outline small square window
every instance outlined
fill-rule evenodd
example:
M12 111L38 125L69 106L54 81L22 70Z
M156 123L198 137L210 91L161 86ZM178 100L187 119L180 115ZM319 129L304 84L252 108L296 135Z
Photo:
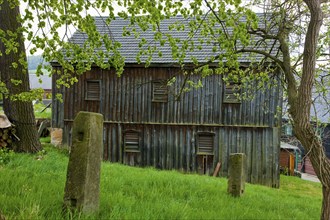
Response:
M214 155L214 133L207 132L197 133L197 154L200 155Z
M241 103L240 98L241 91L241 87L240 83L229 82L229 84L225 84L224 87L224 91L223 102L226 103Z
M99 101L100 100L101 90L101 84L100 80L87 80L86 83L85 96L85 100Z
M128 131L126 131L124 135L124 148L125 152L140 152L139 143L139 132L132 130Z
M284 124L286 125L282 125L282 133L285 135L289 136L293 136L293 129L291 124Z
M155 102L167 102L168 100L168 87L165 81L153 81L152 84L152 101Z

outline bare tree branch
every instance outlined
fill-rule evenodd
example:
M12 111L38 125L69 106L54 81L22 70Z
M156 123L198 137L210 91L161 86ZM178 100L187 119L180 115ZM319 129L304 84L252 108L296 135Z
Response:
M229 34L227 33L227 29L225 28L224 21L221 20L218 15L211 6L207 0L204 0L207 6L212 12L212 13L216 18L221 26L224 32L227 39L229 39Z
M273 56L270 54L268 52L255 49L250 49L242 48L244 49L237 50L236 53L253 53L260 54L266 57L271 59L275 62L282 68L283 66L283 62L278 58L274 56Z

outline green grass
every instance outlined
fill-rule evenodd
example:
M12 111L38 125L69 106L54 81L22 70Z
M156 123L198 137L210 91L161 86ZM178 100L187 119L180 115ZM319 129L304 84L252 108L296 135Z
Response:
M44 73L42 74L48 76L50 73L48 70L43 68L43 69L40 70ZM34 69L32 70L28 70L29 74L36 74L37 70L38 69Z
M321 184L302 180L296 177L281 176L281 189L274 189L257 185L246 184L245 194L240 198L233 198L227 194L227 180L223 178L217 178L188 174L184 174L174 171L160 171L150 168L137 168L116 164L102 163L100 206L100 211L94 215L86 216L78 216L77 219L319 219L321 202ZM10 163L0 168L0 208L5 216L9 219L70 219L70 217L61 215L67 164L68 160L67 152L54 149L49 146L45 148L47 152L39 155L15 154Z
M38 118L44 118L51 119L51 107L44 110L45 106L46 107L45 105L41 103L38 103L33 106L34 108L35 117ZM4 114L3 108L1 106L0 109L0 114ZM42 111L44 112L41 112Z
M49 108L45 109L46 106L45 105L41 103L34 104L34 110L36 119L37 118L44 118L51 119L51 108Z
M51 137L49 136L45 137L41 137L40 139L40 142L43 144L49 144L51 141Z

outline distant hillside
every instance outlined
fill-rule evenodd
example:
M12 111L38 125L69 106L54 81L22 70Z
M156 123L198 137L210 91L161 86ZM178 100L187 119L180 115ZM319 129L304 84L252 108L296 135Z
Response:
M28 65L28 70L36 70L38 65L42 63L43 61L43 59L41 55L36 55L38 56L29 56L27 57Z

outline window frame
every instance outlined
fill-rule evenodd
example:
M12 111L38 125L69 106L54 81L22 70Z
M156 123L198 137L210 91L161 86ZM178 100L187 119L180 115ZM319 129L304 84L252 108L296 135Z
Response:
M88 101L100 101L101 99L101 80L86 80L85 83L85 100ZM89 83L98 83L99 88L98 97L99 98L89 97L89 95L88 95L90 91L89 90L89 86L88 88Z
M199 155L213 155L215 154L214 150L215 152L215 133L213 132L197 132L196 137L196 154ZM208 137L212 138L212 153L203 151L200 151L200 142L201 136Z
M168 87L165 80L153 80L152 83L152 102L159 103L167 103L168 101L168 93L169 95ZM159 90L162 91L162 90L165 91L164 93L160 94L159 95ZM156 96L162 96L160 97L156 98L158 97ZM164 99L163 97L164 95Z
M239 95L241 95L241 83L239 82L235 82L231 81L226 83L224 81L223 94L223 103L228 104L241 104L241 99L240 101ZM236 95L237 93L238 95L238 96Z
M132 129L128 130L125 130L123 133L123 149L125 153L139 153L141 152L140 147L141 143L140 145L141 138L140 131ZM127 133L132 133L137 135L137 147L136 149L128 148L127 147L127 143L126 145L127 140L126 137Z

